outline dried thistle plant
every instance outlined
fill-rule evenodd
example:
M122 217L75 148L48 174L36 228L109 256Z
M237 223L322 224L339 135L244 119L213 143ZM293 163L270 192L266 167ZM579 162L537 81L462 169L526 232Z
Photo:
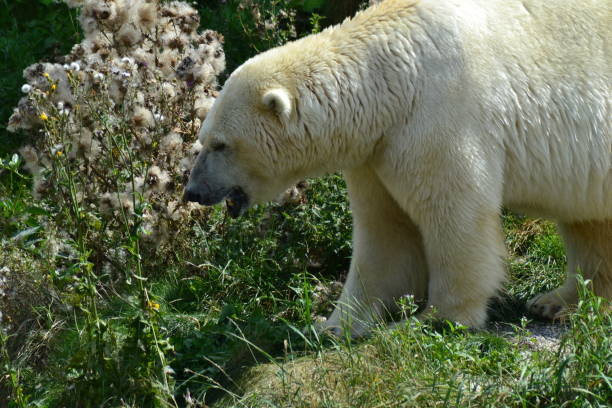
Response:
M75 224L62 230L62 239L76 241L77 230L86 228L87 248L94 248L92 258L99 268L123 267L121 249L114 244L127 236L137 237L154 249L169 243L170 235L188 227L187 219L203 212L199 206L181 203L182 186L201 147L197 141L197 133L217 94L217 77L225 68L222 35L210 30L198 32L199 18L197 11L186 3L177 1L164 3L154 0L65 0L69 6L81 8L79 19L85 38L57 63L38 63L26 68L23 74L27 83L22 86L23 96L10 119L8 130L25 132L31 142L20 150L26 168L33 176L33 195L63 211L61 223Z
M263 42L267 48L281 45L286 42L297 38L296 17L296 11L291 1L285 0L272 0L264 5L260 2L252 0L241 0L238 5L238 10L247 13L252 24L246 23L240 13L237 14L242 26L244 32L249 38L258 40L251 42L254 44L259 42ZM254 48L260 51L256 46Z

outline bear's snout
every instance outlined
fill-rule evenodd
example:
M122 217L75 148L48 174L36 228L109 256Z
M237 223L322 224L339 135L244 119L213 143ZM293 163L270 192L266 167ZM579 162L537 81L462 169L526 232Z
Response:
M216 204L220 202L229 194L230 190L229 188L219 188L212 191L207 185L201 186L203 185L189 186L189 183L185 190L183 196L183 200L189 202L196 202L202 205L210 206Z
M203 199L199 193L191 190L189 189L185 189L183 196L183 201L186 202L196 202L202 204Z
M187 202L196 202L202 205L210 206L216 204L220 202L226 197L228 193L228 189L220 189L213 191L207 188L200 188L202 187L195 188L187 186L183 195L183 200Z
M232 218L236 218L242 214L249 206L249 198L242 188L236 186L222 193L210 195L203 194L188 187L184 189L183 198L183 202L196 202L202 205L213 205L223 200L224 197L227 197L226 203L228 212Z

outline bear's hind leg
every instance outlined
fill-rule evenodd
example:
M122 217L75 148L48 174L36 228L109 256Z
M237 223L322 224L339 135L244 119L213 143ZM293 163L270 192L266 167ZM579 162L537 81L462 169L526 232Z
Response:
M406 294L413 294L417 300L425 298L427 285L427 267L419 230L411 220L399 207L380 182L377 176L368 168L360 168L345 172L353 217L353 254L348 276L336 308L328 320L320 328L330 330L338 335L344 330L350 330L350 334L355 337L365 335L387 310L393 309L398 298Z
M562 318L565 314L568 306L576 304L578 300L577 283L576 275L581 274L584 278L592 280L592 289L596 295L607 298L612 298L612 220L592 221L569 224L559 224L559 230L565 242L568 263L565 283L558 289L536 296L527 303L529 311L539 316L551 319Z

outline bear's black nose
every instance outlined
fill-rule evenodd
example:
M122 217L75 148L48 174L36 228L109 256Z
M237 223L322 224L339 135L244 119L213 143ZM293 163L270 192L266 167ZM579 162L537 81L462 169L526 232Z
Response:
M185 189L183 196L183 201L188 202L196 202L201 203L202 199L199 193L193 191L188 189Z

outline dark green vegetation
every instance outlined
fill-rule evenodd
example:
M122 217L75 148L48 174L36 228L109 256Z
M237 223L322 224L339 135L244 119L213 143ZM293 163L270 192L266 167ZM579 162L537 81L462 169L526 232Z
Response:
M33 63L42 60L50 60L65 54L79 38L77 17L75 13L63 4L57 4L52 0L1 0L0 5L0 76L0 154L5 155L20 145L21 141L13 135L7 134L5 127L13 108L21 96L22 72L24 68Z
M504 221L507 234L510 279L503 297L492 305L492 320L504 330L474 331L448 324L402 326L392 330L381 329L370 338L357 342L346 339L318 339L310 329L317 316L327 314L349 264L351 224L343 180L335 174L312 182L301 203L258 207L239 220L229 219L222 208L211 209L178 235L172 246L143 259L137 235L129 230L115 245L130 267L122 276L107 275L89 256L90 248L79 246L79 238L99 227L50 202L34 202L30 193L30 179L12 153L23 140L2 133L0 179L0 294L2 330L0 334L0 406L20 407L93 406L199 406L215 404L250 407L535 406L605 406L612 398L612 321L601 300L584 291L580 306L569 322L561 342L543 346L529 335L524 304L534 294L558 286L566 262L562 245L552 223L505 214ZM8 64L3 66L2 94L11 99L2 103L3 122L19 96L21 68L41 58L64 54L79 35L68 8L48 1L5 1L1 16L2 48ZM325 14L329 21L339 19L327 2L307 2L295 8L282 1L257 2L264 21L284 10L287 17L266 29L248 9L239 9L237 1L201 2L202 27L215 29L225 35L229 71L253 54L307 32L326 21L309 12ZM403 305L407 314L414 306L407 302ZM75 214L96 210L76 209Z

